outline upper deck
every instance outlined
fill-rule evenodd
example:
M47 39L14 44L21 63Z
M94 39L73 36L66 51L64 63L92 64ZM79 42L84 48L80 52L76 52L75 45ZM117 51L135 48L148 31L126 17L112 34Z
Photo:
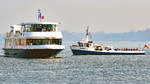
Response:
M21 23L22 28L23 32L57 32L57 27L59 23L49 22L32 22L28 23Z
M14 38L18 37L22 37L22 36L26 38L51 38L55 37L57 39L61 39L62 37L62 36L61 32L58 31L58 27L59 23L53 22L26 22L16 25L11 26L11 31L7 33L6 38L13 37L13 38L16 37Z

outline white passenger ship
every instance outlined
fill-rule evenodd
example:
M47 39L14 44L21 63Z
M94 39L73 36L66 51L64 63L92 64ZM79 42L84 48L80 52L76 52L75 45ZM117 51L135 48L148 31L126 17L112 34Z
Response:
M64 49L66 48L64 47L66 46L62 45L62 39L63 37L61 32L59 30L58 32L58 27L59 23L49 22L43 22L40 21L36 22L32 22L22 23L18 25L15 25L11 26L11 28L10 32L7 32L5 38L5 45L3 49L4 50L4 54L7 56L25 57L34 58L40 58L55 57L58 53Z

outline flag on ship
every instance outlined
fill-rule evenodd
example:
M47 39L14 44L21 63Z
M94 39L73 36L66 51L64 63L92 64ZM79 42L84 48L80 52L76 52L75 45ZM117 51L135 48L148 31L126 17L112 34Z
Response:
M43 20L44 19L44 15L43 17L40 9L38 9L38 20L42 20L41 19Z
M144 45L144 48L148 50L149 49L148 45Z
M44 19L44 16L42 16L42 19Z

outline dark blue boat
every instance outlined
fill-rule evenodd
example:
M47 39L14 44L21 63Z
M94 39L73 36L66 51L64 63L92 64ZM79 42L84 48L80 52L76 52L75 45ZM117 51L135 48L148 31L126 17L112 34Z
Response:
M73 55L145 55L145 51L143 50L141 50L137 48L131 49L125 48L121 49L117 48L118 49L113 49L112 47L108 46L104 46L103 44L97 45L91 41L88 40L88 36L89 34L88 29L87 27L86 34L86 39L84 40L79 41L77 45L71 45L70 47L72 51Z

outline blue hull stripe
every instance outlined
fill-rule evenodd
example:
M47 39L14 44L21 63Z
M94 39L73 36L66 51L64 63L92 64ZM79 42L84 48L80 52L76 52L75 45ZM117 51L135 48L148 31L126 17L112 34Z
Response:
M118 53L104 52L100 52L90 51L76 50L72 50L72 53L75 55L145 55L145 53Z

